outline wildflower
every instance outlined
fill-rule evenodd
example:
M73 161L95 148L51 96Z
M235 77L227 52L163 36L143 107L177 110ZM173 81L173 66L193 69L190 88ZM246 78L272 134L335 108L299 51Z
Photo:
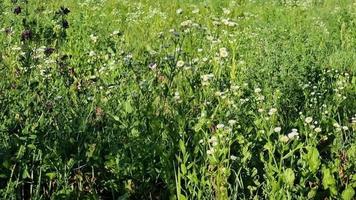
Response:
M14 9L13 13L17 15L21 13L21 7L20 6L16 6Z
M291 132L287 135L289 139L291 139L298 138L299 134L297 131L297 129L292 129L292 132Z
M221 129L225 127L225 125L223 124L219 124L215 127L218 129Z
M62 22L62 28L65 29L69 28L69 24L67 20L65 19L63 19Z
M184 11L180 8L176 10L177 15L178 14L182 14L183 12Z
M213 148L208 150L207 149L207 154L210 155L212 155L215 151Z
M274 132L280 133L279 132L281 131L281 127L276 127L275 129L274 127Z
M174 98L175 100L179 100L180 99L180 95L178 91L176 92L175 93Z
M92 57L96 55L97 54L93 51L90 51L89 54L90 57Z
M26 30L22 32L21 37L22 41L28 40L32 39L32 31L30 30Z
M235 120L229 120L228 122L231 126L235 124L236 124L237 121Z
M90 38L95 44L97 41L98 37L93 34L92 35L91 33Z
M218 97L223 95L223 92L217 91L216 93L215 91L215 96L219 96Z
M187 27L191 26L193 22L190 20L185 20L187 21L183 21L181 24L182 27Z
M235 91L239 89L240 87L236 85L232 85L231 87L232 88L230 89Z
M305 120L305 122L309 124L310 123L311 123L313 119L311 118L313 117L307 117Z
M226 48L221 48L220 47L219 52L220 57L224 58L228 57L228 53Z
M118 36L122 35L122 32L118 30L114 30L116 31L113 31L112 35L115 36L113 35L118 35Z
M319 127L315 128L314 131L318 133L322 131L323 130Z
M277 112L277 109L273 108L270 109L268 114L271 115L272 115Z
M214 136L213 136L207 141L210 143L212 143L217 142L217 138Z
M185 61L181 60L177 62L177 67L183 67L184 66L184 62Z
M157 68L157 64L156 63L152 63L148 66L151 70L155 70Z
M55 49L51 47L47 47L44 49L44 53L46 56L50 56L55 50Z
M350 129L346 126L343 126L342 129L346 131L346 130Z
M265 98L266 97L262 95L257 98L259 101L263 101Z
M229 9L223 8L223 12L225 15L229 15L231 12Z
M232 155L230 157L231 160L235 161L237 158L236 156Z
M194 14L195 14L199 13L199 9L197 8L196 8L191 12Z
M261 113L265 110L261 108L257 110L259 111L257 112Z
M262 90L259 88L255 88L254 92L256 93L260 93Z
M335 128L339 128L340 126L338 123L334 123L333 125Z
M202 75L201 78L202 78L204 82L208 81L214 77L214 75L212 74L205 74L207 75Z
M67 8L63 6L61 6L59 10L59 11L56 12L56 14L61 15L66 15L71 12L70 11L68 8Z

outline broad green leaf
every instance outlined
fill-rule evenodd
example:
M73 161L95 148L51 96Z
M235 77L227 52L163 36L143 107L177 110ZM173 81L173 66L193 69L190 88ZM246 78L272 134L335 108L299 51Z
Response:
M341 194L343 200L352 200L355 194L355 192L353 188L349 186L342 192L342 196Z
M320 163L319 153L317 149L318 148L313 147L309 147L307 148L308 152L306 156L306 160L308 164L310 170L314 173L319 169Z
M323 175L322 182L324 189L329 189L332 195L336 195L337 192L335 188L336 184L336 182L329 168L323 167L322 172Z

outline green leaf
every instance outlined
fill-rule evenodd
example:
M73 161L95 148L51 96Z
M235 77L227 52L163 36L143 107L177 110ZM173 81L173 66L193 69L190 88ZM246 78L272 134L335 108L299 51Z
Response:
M343 200L352 200L355 194L355 192L353 188L349 186L345 187L347 188L342 192L342 196L341 194Z
M30 174L29 174L27 166L26 166L23 171L22 173L22 177L23 179L31 177L30 176Z
M294 171L290 168L289 168L285 170L283 176L284 174L284 178L285 182L287 185L292 187L294 184L295 179L295 175Z
M56 173L54 172L48 172L50 173L46 173L46 176L51 180L52 180L56 177Z
M307 196L309 200L310 199L314 199L315 195L316 197L317 190L315 189L313 189L309 191Z
M183 163L179 166L181 166L181 170L183 177L187 172L187 171L186 167Z
M310 170L314 173L319 169L320 163L319 153L317 149L318 148L313 147L309 147L307 148L308 152L306 156L306 159Z
M133 112L133 109L131 105L130 101L126 101L123 106L124 106L124 109L127 114L129 114Z
M185 144L184 144L183 140L179 140L179 146L182 153L185 154L186 152Z
M331 169L329 169L325 167L323 167L322 171L323 177L322 182L324 189L329 189L332 195L336 195L337 193L337 191L335 187L336 186L336 182L330 170Z
M178 200L187 200L187 199L183 194L179 194L179 196Z

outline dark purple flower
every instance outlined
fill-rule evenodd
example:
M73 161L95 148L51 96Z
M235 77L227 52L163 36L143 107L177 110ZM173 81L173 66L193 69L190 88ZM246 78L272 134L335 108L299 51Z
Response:
M46 56L50 56L55 50L54 48L50 47L46 47L44 51L44 53Z
M69 28L69 24L67 20L65 19L63 19L62 23L62 27L65 29Z
M22 32L21 37L22 41L28 40L32 39L32 34L31 30L26 30Z
M13 13L17 15L21 13L21 7L20 6L16 6L14 9Z
M62 5L60 9L63 14L66 15L71 12L70 11L68 8L67 8L63 6Z
M5 32L6 35L9 35L13 33L12 28L10 27L8 28L6 28L4 32Z

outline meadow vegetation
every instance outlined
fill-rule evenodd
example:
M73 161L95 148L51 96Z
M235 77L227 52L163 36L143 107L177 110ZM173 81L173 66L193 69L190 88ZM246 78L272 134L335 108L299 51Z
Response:
M356 176L356 3L352 0L162 0L0 0L0 199L175 199L179 200L196 199L336 199L355 200Z

